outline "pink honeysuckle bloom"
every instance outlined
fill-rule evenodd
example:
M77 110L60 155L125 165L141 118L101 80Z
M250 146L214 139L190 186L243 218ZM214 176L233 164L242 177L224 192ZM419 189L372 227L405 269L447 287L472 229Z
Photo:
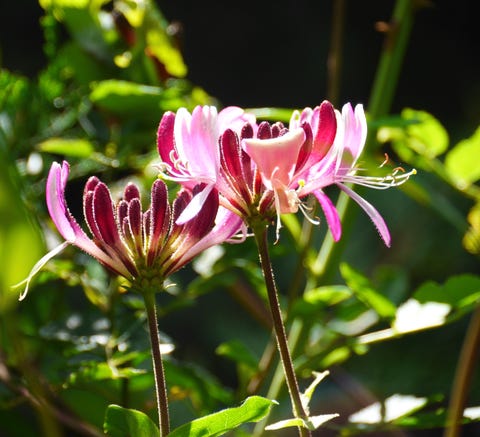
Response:
M281 213L294 212L298 210L297 198L294 191L290 189L290 183L298 167L303 165L310 153L312 144L312 133L308 124L290 132L280 123L270 124L263 121L257 128L246 123L238 136L233 130L227 129L220 138L220 151L221 163L220 176L217 183L218 190L221 194L220 201L224 206L242 217L247 225L252 226L254 220L262 220L271 221L277 216L277 232L280 227L279 217Z
M130 183L125 187L123 198L115 204L107 186L96 177L90 177L85 186L83 200L84 216L91 234L92 239L83 230L68 210L65 199L65 190L70 166L64 161L62 165L53 162L47 179L46 194L47 206L52 220L65 241L39 261L25 281L26 287L19 300L26 296L31 278L44 266L46 262L70 244L77 246L96 259L111 271L128 279L134 288L139 280L142 287L148 286L145 281L154 281L158 286L169 275L178 270L204 249L228 240L240 230L242 222L239 217L219 206L218 193L215 188L210 191L194 220L179 224L175 221L187 207L191 200L203 186L195 186L192 190L184 189L179 192L172 205L169 204L166 184L158 179L152 185L150 206L146 211L142 211L140 192L136 185Z
M177 113L167 112L163 115L158 128L157 139L158 152L162 160L160 168L162 175L166 178L178 182L186 188L191 188L200 183L205 183L204 189L197 194L189 205L178 219L178 223L184 223L196 215L217 182L220 165L220 158L218 144L219 136L228 128L238 132L246 122L255 124L255 116L247 114L240 107L228 107L217 113L217 109L212 106L196 106L191 114L184 108L180 108Z
M221 162L222 170L218 186L222 202L227 203L227 207L244 217L261 215L277 217L277 240L281 224L280 214L296 212L299 208L312 223L319 223L310 217L301 199L310 194L315 195L321 206L335 242L341 238L341 225L338 213L333 203L322 190L328 186L336 185L360 205L373 221L386 245L390 246L390 235L384 220L375 208L345 184L357 184L380 189L396 186L405 182L416 170L399 175L397 170L385 177L374 177L358 175L357 163L365 145L367 126L363 106L357 105L354 111L350 104L345 105L341 113L335 110L331 104L325 101L313 110L309 108L293 114L288 130L280 122L271 126L266 123L259 124L255 137L253 128L244 128L239 138L234 132L227 130L220 139Z
M304 173L298 176L302 179L296 194L301 198L311 193L316 196L323 210L333 237L336 242L341 238L341 226L337 210L329 198L325 194L322 189L330 185L335 184L362 207L374 223L386 245L390 246L391 239L386 223L378 211L368 202L345 184L355 184L377 189L385 189L403 184L416 170L398 175L398 170L394 170L392 174L382 177L365 176L357 174L359 170L357 164L364 147L367 134L367 124L362 105L356 105L355 109L348 103L343 106L341 115L336 109L337 123L337 131L334 143L322 160L305 169Z

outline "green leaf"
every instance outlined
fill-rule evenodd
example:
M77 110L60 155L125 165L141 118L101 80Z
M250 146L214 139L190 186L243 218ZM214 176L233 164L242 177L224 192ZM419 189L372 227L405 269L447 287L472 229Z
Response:
M216 350L217 354L228 358L237 363L246 365L249 369L256 369L258 366L258 360L248 348L241 342L237 340L230 340L232 341L225 342L218 346Z
M478 156L480 156L480 126L471 137L461 141L450 150L446 156L445 165L447 171L454 181L459 189L463 189L480 179L480 165L478 165Z
M308 407L315 390L318 385L325 377L329 375L329 370L322 372L313 372L315 379L305 391L305 392L301 394L302 403L304 407L304 408L308 410Z
M148 86L126 81L112 79L99 82L94 86L90 96L92 102L101 108L117 115L124 116L130 115L136 117L142 114L152 117L159 118L161 114L160 103L160 97L163 91L161 87Z
M318 428L325 423L330 420L339 416L338 414L325 414L323 415L312 416L305 420L298 418L294 418L280 421L270 425L264 429L269 431L281 429L289 427L302 427L308 429L312 431Z
M139 411L132 409L127 409L117 405L111 405L107 408L104 425L104 432L111 437L129 437L133 436L138 437L152 437L160 435L158 427L154 423L147 415Z
M292 109L285 108L265 107L260 108L250 108L246 109L247 112L254 114L257 118L265 120L277 121L281 121L285 123L288 123L293 113Z
M94 146L87 140L81 139L55 138L51 138L38 144L37 147L40 151L45 152L80 158L87 158L91 156L94 151Z
M465 249L469 252L473 254L480 254L480 200L472 208L468 213L467 220L469 224L469 228L465 234L462 242Z
M449 141L448 133L438 120L430 114L424 111L416 110L409 108L405 108L401 114L406 121L415 123L409 124L406 129L408 138L408 146L418 154L430 159L435 157L443 153L447 150Z
M347 284L353 292L363 303L377 312L381 317L388 318L393 318L396 312L396 306L389 300L373 288L368 279L355 270L346 263L342 263L340 266L341 273Z
M248 398L238 407L230 408L208 415L185 424L174 430L169 435L169 437L213 437L222 435L231 430L232 430L245 423L252 422L257 422L263 418L268 414L271 406L276 402L259 396L253 396Z
M472 274L462 274L464 275L453 276L448 279L443 285L430 281L423 284L415 291L413 297L421 303L428 302L439 302L448 304L456 309L461 309L475 304L480 298L480 277Z
M395 394L384 400L383 405L379 402L376 402L356 412L349 417L349 421L352 423L372 424L381 423L388 423L400 418L410 415L415 412L426 406L428 402L428 399L424 397L418 397L410 395Z

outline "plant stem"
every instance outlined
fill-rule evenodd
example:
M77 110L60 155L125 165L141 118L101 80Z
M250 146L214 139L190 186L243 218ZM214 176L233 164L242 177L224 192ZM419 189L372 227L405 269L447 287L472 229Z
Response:
M446 437L458 437L460 434L461 421L471 381L480 344L480 306L477 306L470 321L458 362L455 377L452 387L450 403L448 408L447 425L444 435Z
M282 318L278 295L274 278L268 249L267 226L261 224L252 228L259 253L260 262L264 277L266 286L277 345L284 370L286 381L292 404L294 416L307 421L308 417L301 400L299 388L291 356L289 351L288 342L285 329ZM303 437L310 436L311 432L305 428L299 427L299 435Z
M158 325L156 309L155 294L154 292L146 291L143 294L147 315L152 354L152 358L155 381L157 404L159 420L160 437L165 437L170 433L169 417L168 402L166 384L162 359L160 348Z

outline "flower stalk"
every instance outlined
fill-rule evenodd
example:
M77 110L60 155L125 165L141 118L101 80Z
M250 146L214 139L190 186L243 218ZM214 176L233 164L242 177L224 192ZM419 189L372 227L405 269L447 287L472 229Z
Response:
M302 403L298 384L291 355L289 350L287 337L281 313L277 290L274 278L268 249L267 226L262 223L252 228L259 254L260 262L266 286L277 345L284 370L287 385L292 404L294 416L307 422L308 416ZM307 437L311 435L310 430L299 426L299 435L302 437Z
M165 376L163 363L160 346L157 315L156 310L155 293L147 290L143 292L144 301L146 310L150 337L153 367L156 393L157 405L159 421L160 437L165 437L169 434L170 430L168 400Z

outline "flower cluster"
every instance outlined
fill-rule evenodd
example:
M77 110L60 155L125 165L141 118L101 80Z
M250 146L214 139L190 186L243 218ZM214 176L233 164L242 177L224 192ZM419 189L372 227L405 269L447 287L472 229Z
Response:
M258 122L254 116L237 107L228 107L218 112L214 106L198 106L190 113L183 107L175 113L166 111L159 124L157 138L158 151L161 159L160 172L163 177L179 183L183 188L171 206L168 201L166 185L159 179L152 184L150 206L143 213L139 189L133 184L127 184L122 200L115 204L107 186L94 176L86 184L83 198L84 216L92 238L87 235L68 210L65 199L65 191L69 170L69 163L53 163L47 180L46 199L50 215L65 242L50 252L37 263L26 281L27 286L21 298L25 296L31 279L47 261L70 244L76 245L115 273L133 282L153 278L163 280L208 247L221 243L257 224L276 222L277 240L281 226L280 215L301 210L308 219L317 224L302 200L310 194L315 196L323 211L334 240L338 241L342 235L339 215L332 201L324 192L325 187L336 185L360 205L373 221L386 245L390 246L390 234L382 217L374 207L351 188L352 183L382 189L403 184L415 171L378 177L358 175L358 160L364 148L367 132L366 118L362 106L345 104L341 113L325 100L321 105L294 112L287 128L281 123Z
M66 161L61 164L53 162L47 179L46 192L46 199L48 210L53 221L65 241L42 258L34 267L26 281L27 285L20 299L26 296L30 279L44 266L46 262L70 244L75 245L96 259L111 271L129 280L133 287L137 286L144 290L150 286L160 288L165 278L185 265L194 257L209 247L226 241L238 232L242 224L240 218L219 205L217 189L210 190L197 214L196 218L186 223L178 223L178 219L194 196L204 188L202 184L180 191L170 206L168 199L167 187L164 182L158 179L154 181L151 190L150 206L143 212L140 191L132 182L126 185L122 199L115 203L107 186L96 177L90 177L84 188L83 203L84 217L92 237L88 236L69 211L65 198L65 191L70 167Z
M329 227L335 241L341 238L341 225L337 209L324 191L327 186L336 185L360 205L373 221L386 245L390 246L390 235L384 220L376 209L349 186L355 184L382 189L403 184L415 171L398 175L394 173L385 177L362 176L358 174L358 160L364 148L367 131L366 120L362 105L357 105L354 110L350 104L345 104L341 112L334 109L330 102L326 101L314 109L307 108L292 115L288 128L279 122L272 124L264 122L258 124L254 118L235 107L227 107L219 113L212 107L197 107L191 115L183 109L176 114L169 112L164 115L160 123L157 136L159 153L162 160L161 171L164 177L174 180L186 187L198 180L207 184L203 192L196 196L179 221L190 220L204 203L209 191L215 188L219 191L221 204L239 216L250 226L258 219L272 221L276 216L277 236L281 226L280 215L286 213L295 213L300 209L311 220L302 199L311 194L316 197L325 215Z

